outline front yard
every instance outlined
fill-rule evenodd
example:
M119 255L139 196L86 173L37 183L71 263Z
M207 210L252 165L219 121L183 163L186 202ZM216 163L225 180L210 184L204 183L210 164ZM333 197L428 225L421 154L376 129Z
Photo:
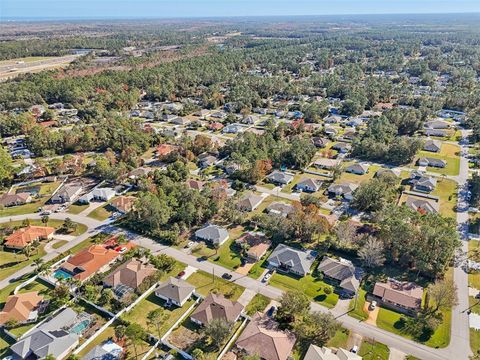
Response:
M445 160L447 163L445 167L446 168L427 167L427 171L444 175L448 175L455 176L459 174L460 164L460 159L456 153L460 151L460 147L452 144L443 144L440 153L436 153L427 151L419 151L418 156L413 160L416 168L416 162L419 158L424 157L428 157L432 158Z
M222 293L226 297L233 301L238 299L243 292L244 288L234 283L228 281L221 278L205 272L199 270L194 273L187 278L187 281L196 287L195 291L203 296L207 296L209 293L217 291L217 292Z
M455 181L443 178L437 178L437 185L436 189L431 194L440 198L440 214L447 217L456 218L456 211L455 211L457 203L457 184Z
M389 359L390 350L387 346L383 344L369 339L365 339L362 343L358 354L363 357L364 360L385 360Z

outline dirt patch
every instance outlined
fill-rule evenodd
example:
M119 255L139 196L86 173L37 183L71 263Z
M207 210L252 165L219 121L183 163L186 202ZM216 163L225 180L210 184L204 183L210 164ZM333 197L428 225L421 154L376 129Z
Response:
M365 301L364 308L363 307L364 312L368 313L368 318L364 321L367 323L376 326L376 322L378 315L380 309L378 305L376 307L374 310L370 310L370 302Z
M363 338L360 334L355 333L351 333L347 341L347 349L349 350L356 346L359 348L360 348Z
M170 336L169 335L168 341L173 345L180 349L185 350L189 349L195 343L201 338L200 334L181 325L178 329L174 330Z
M244 275L248 275L248 273L250 270L254 265L253 263L247 263L243 266L238 267L235 271L240 274Z

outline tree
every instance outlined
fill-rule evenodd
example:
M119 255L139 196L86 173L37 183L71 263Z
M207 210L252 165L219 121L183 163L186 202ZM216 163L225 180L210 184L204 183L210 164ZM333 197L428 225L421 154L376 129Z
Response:
M33 249L31 245L29 244L22 248L22 253L28 260L32 254Z
M74 228L76 228L76 223L75 223L70 219L72 218L67 217L64 221L63 226L62 226L65 232L68 232L73 231Z
M313 312L304 315L294 323L293 330L301 342L320 346L324 346L335 334L338 329L340 329L340 324L337 322L332 314L328 313Z
M98 300L99 304L103 306L107 305L108 304L114 299L114 295L112 289L106 288L107 289L103 289Z
M208 337L217 348L221 346L230 334L231 326L230 324L222 319L214 319L205 326L203 330L204 335Z
M114 329L114 334L117 341L120 341L125 337L126 333L126 327L123 325L116 325Z
M357 231L358 229L352 221L345 221L338 223L334 230L336 235L338 245L342 248L351 248L357 245L359 238Z
M428 305L430 308L431 312L435 313L440 310L448 310L452 307L458 303L457 292L457 287L454 283L452 279L444 279L442 280L438 280L433 284L428 287L429 303Z
M7 150L0 146L0 187L6 186L6 185L10 184L11 180L13 179L14 171L12 164L13 164L11 157Z
M395 197L395 184L382 178L376 178L363 183L358 187L354 193L351 205L356 210L368 212L374 212L379 211L387 204L391 203Z
M362 261L364 265L368 268L374 268L383 265L386 259L384 253L384 247L382 242L376 238L372 236L368 236L365 242L358 252L358 255Z
M203 360L205 357L205 355L203 351L199 348L194 348L191 353L192 357L196 360Z
M33 260L33 264L35 265L35 270L38 274L40 272L43 264L44 264L44 260L41 258L37 258Z
M160 339L161 337L161 327L164 322L168 317L163 308L159 308L151 311L147 314L147 322L148 326L154 327L156 329L158 338Z
M127 327L125 331L125 335L133 345L134 346L135 358L138 358L137 345L139 345L141 341L145 338L145 332L141 326L139 324L135 323L130 323Z
M344 172L344 168L341 164L340 162L333 167L331 171L332 177L332 181L334 182L338 179L339 179L343 172Z
M41 222L46 226L48 226L49 218L49 216L48 215L44 215L43 217L42 215Z
M281 322L291 323L294 319L303 314L309 311L310 307L310 302L308 298L304 293L297 291L288 291L283 293L279 301L280 305L277 314L277 316Z
M56 307L60 307L66 304L70 299L70 290L68 286L61 284L57 286L50 292L52 292L51 297L51 302L53 302L54 303Z

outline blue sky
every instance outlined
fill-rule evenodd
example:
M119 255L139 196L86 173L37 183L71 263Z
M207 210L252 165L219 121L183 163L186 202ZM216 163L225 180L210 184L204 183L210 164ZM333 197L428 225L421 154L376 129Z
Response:
M480 0L0 0L0 19L13 18L143 18L202 17L235 16L293 15L367 14L400 13L438 13L461 12L480 12Z

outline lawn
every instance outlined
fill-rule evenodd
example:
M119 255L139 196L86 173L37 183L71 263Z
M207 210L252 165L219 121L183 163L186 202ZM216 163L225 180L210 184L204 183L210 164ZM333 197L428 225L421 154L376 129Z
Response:
M460 161L459 157L454 154L460 150L458 146L450 144L443 144L442 149L440 153L436 153L425 151L419 151L418 156L415 158L414 163L415 164L419 157L428 157L438 159L442 159L447 161L446 168L427 167L427 170L430 172L447 175L455 176L459 174L460 165Z
M346 349L347 348L347 344L350 332L348 329L342 328L338 330L337 331L335 335L335 336L328 341L327 344L328 347L338 348L342 348Z
M230 299L234 301L238 299L243 292L244 288L234 283L230 282L218 277L203 271L197 271L188 277L187 281L196 287L196 292L206 297L210 293L216 291L223 294Z
M109 218L115 211L115 209L108 203L104 205L97 208L90 212L87 216L94 219L99 221L103 221Z
M45 244L41 242L41 244L38 248L38 252L35 252L27 259L25 255L11 251L0 251L0 280L4 279L10 276L21 269L31 264L35 259L40 258L46 255L44 248Z
M385 345L376 341L367 339L363 341L359 351L359 355L363 357L364 360L389 360L389 352L390 354L389 348Z
M283 187L282 192L287 193L292 193L293 190L296 184L305 178L310 178L315 180L324 181L326 180L326 178L322 176L311 174L305 173L301 173L296 175L295 175L294 179L287 185Z
M480 331L470 328L470 345L471 349L474 354L480 354Z
M243 234L245 228L238 226L232 229L229 229L229 233L230 237L218 250L216 255L209 257L209 261L216 263L226 268L233 270L237 269L241 264L241 255L238 246L236 246L235 241L237 239Z
M246 307L246 311L247 315L251 316L255 314L257 312L263 312L271 301L271 299L261 294L257 293Z
M367 292L364 289L360 288L358 292L357 299L352 299L350 303L350 308L348 309L353 309L347 314L350 316L363 321L367 319L368 318L368 314L363 311L365 305Z
M250 277L257 279L260 277L266 268L267 264L267 260L273 250L272 248L259 260L261 261L256 262L253 267L249 270L248 275Z
M78 214L87 209L89 205L87 204L73 204L69 206L67 212L73 214Z
M333 289L331 285L326 284L326 283L310 274L303 277L295 277L285 274L281 274L277 272L270 278L269 284L286 291L295 290L302 292L311 299L329 308L333 308L336 304L338 300L338 294L334 294L333 290L330 294L326 294L324 290L326 288Z
M53 227L57 229L61 228L64 222L63 220L53 219L49 219L48 223L44 224L40 219L28 219L30 225L39 226L49 226ZM0 223L0 229L8 227L13 228L19 228L23 226L23 221L19 220L20 221L12 221ZM72 232L66 235L77 236L81 235L87 231L87 226L83 224L77 223L77 228Z
M456 214L455 210L457 203L457 183L452 180L441 178L437 179L437 185L436 189L431 194L440 198L440 213L444 216L449 217L456 218Z
M53 250L54 249L57 249L63 246L69 242L66 240L61 240L52 245Z
M359 175L351 173L345 172L342 173L339 179L336 183L346 183L344 182L360 184L367 181L373 178L375 174L380 168L380 166L376 165L371 165L369 168L367 173L363 175ZM345 168L354 163L353 161L351 162L347 162L343 164L344 168Z
M10 346L14 344L15 342L9 337L2 332L4 331L0 331L0 356L2 359L8 355L9 354Z
M469 286L473 287L480 290L480 272L475 272L477 273L472 273L468 274ZM476 240L471 240L468 242L469 252L470 253L472 253L480 244L480 242Z

